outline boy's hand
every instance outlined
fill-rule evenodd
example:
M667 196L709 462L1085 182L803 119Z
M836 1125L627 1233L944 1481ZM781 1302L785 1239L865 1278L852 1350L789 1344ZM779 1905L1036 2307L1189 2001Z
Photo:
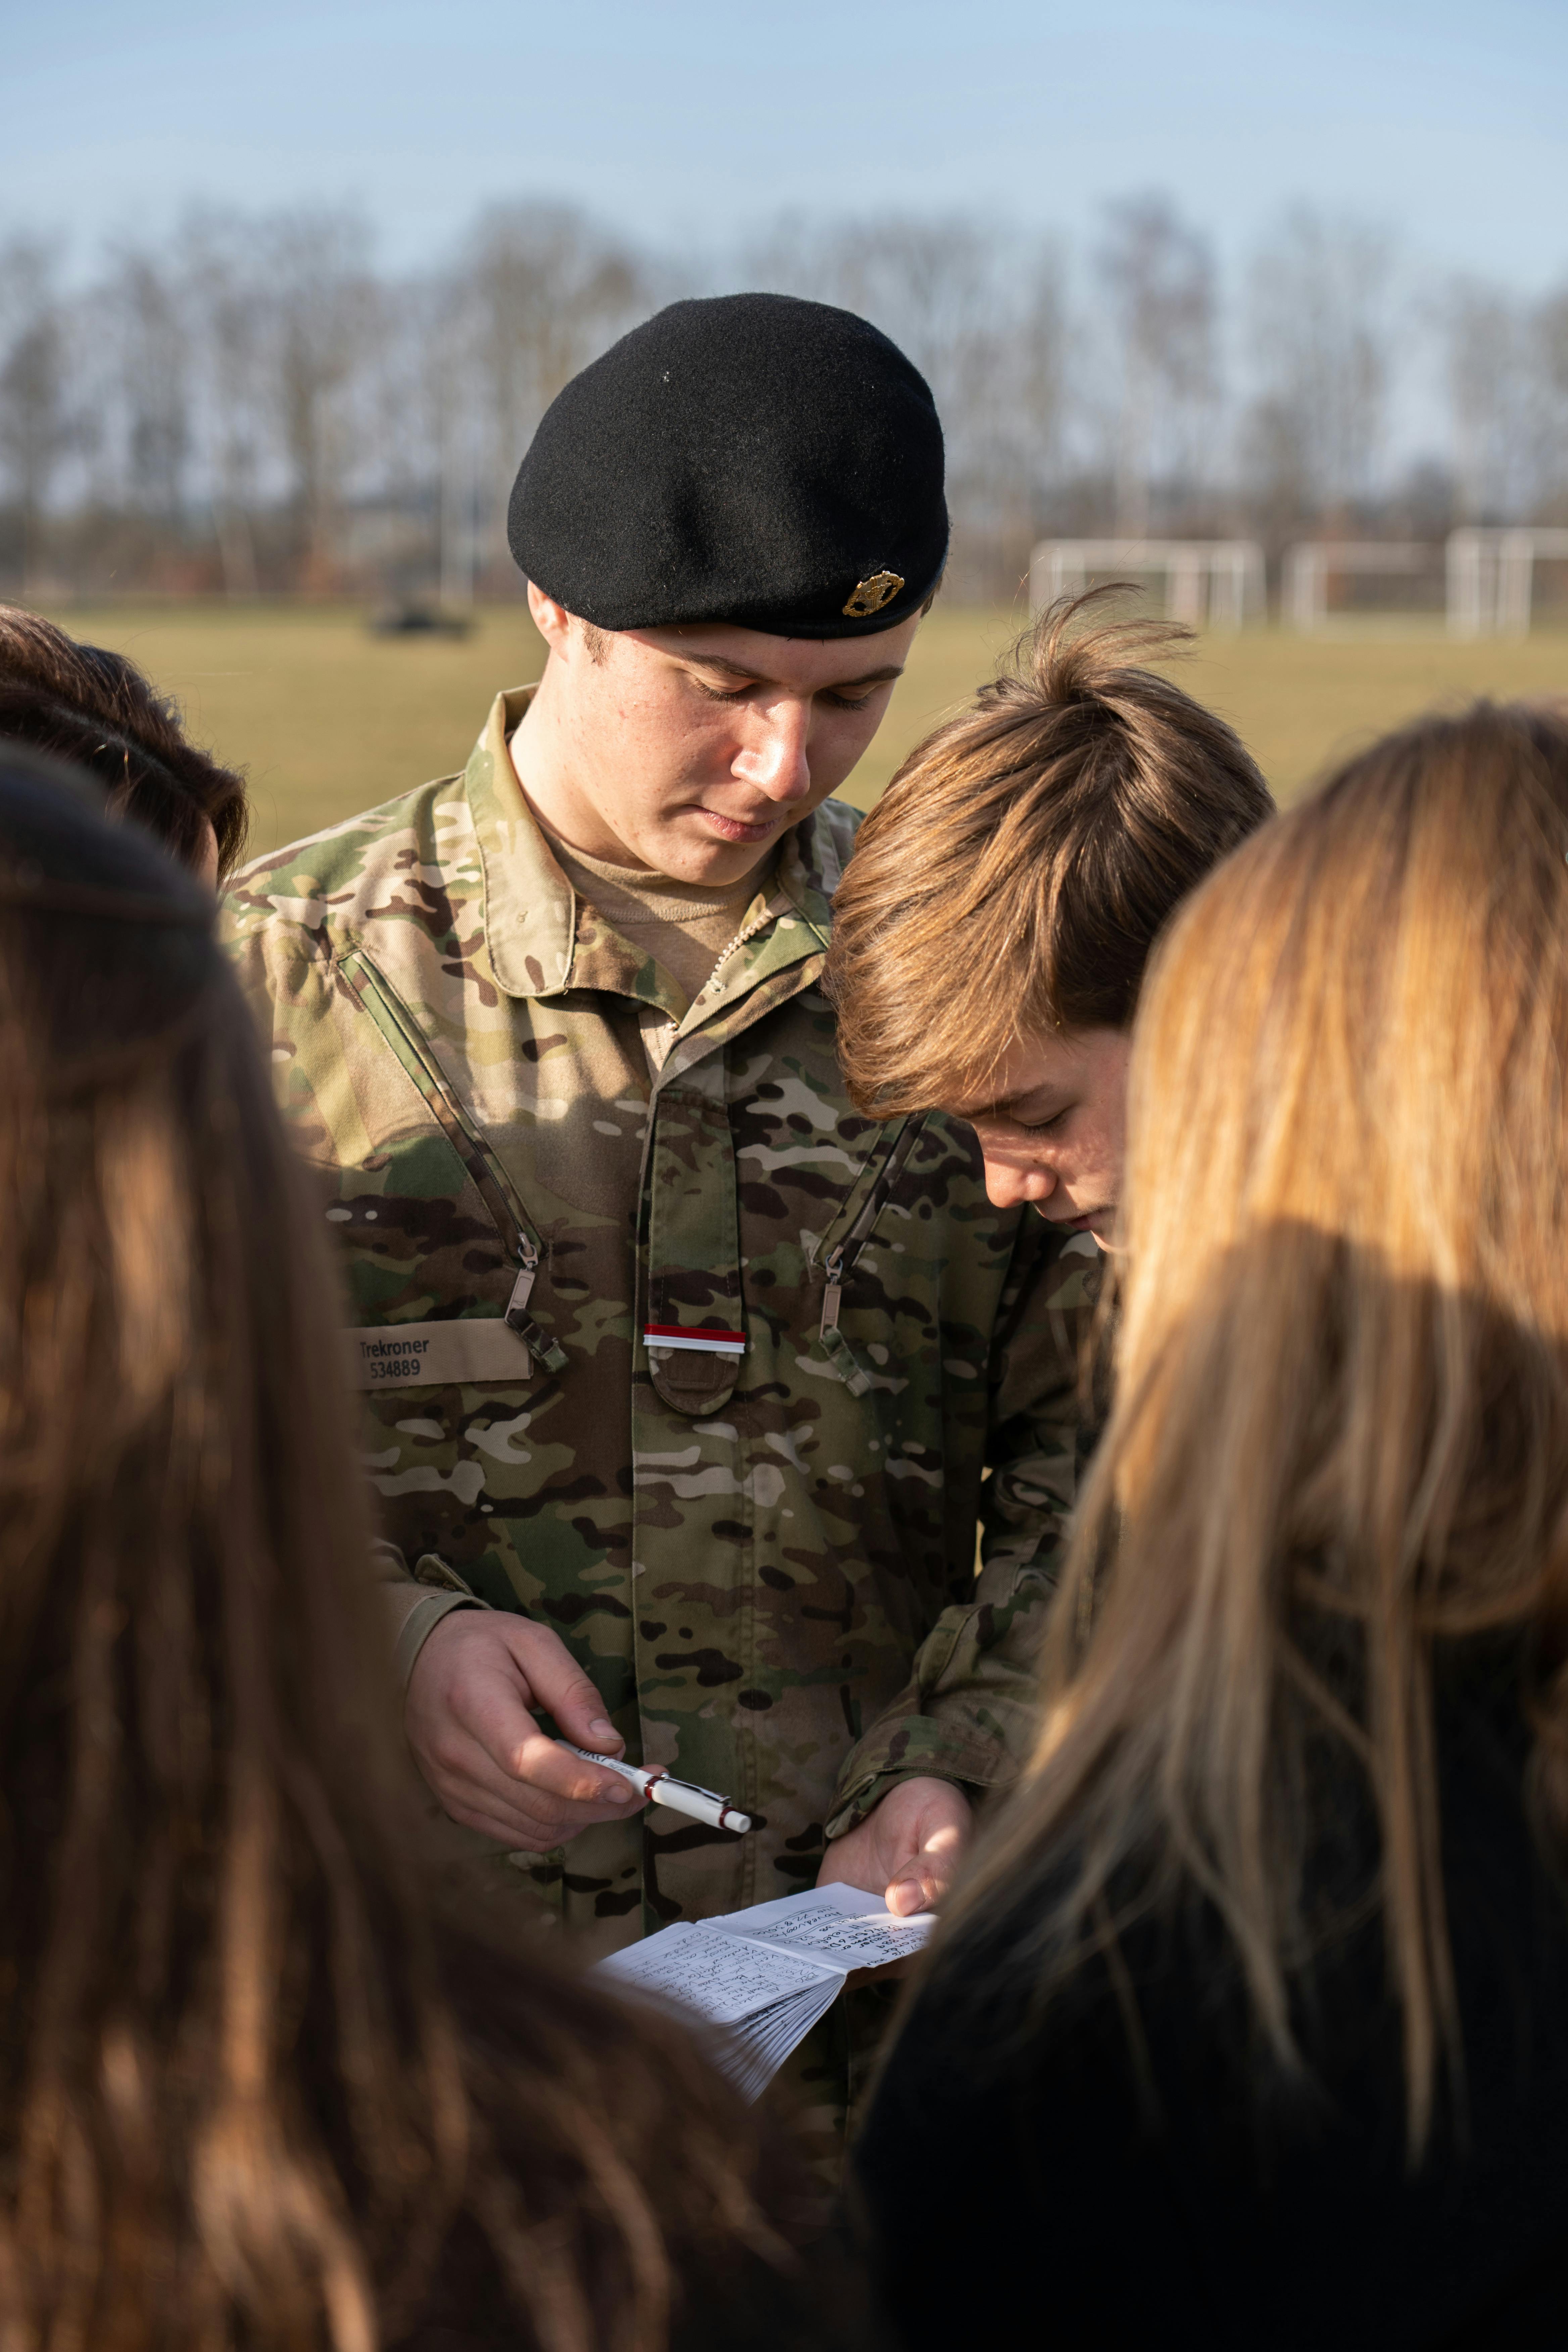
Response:
M973 1811L968 1798L955 1783L932 1777L919 1777L895 1785L859 1826L830 1843L816 1884L845 1883L882 1896L890 1911L900 1916L937 1907L946 1894L973 1832Z

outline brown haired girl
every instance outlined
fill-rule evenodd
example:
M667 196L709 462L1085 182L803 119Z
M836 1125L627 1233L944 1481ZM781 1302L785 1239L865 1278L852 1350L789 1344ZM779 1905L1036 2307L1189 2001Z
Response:
M892 2298L912 2344L947 2343L973 2284L959 2251L983 2231L989 2286L1040 2311L1060 2343L1373 2347L1561 2342L1568 2324L1568 718L1489 705L1391 737L1240 850L1193 898L1156 961L1135 1030L1119 1388L1049 1637L1041 1741L954 1913L884 2079L859 2156Z
M153 835L172 855L217 889L241 861L249 820L244 779L190 743L174 706L159 697L142 673L123 655L77 641L36 614L0 604L0 737L72 761L95 776L107 792L110 814L130 817Z
M16 2352L76 2345L104 2352L519 2346L576 2352L722 2336L798 2343L804 2322L784 2242L760 2210L766 2168L752 2120L674 2032L623 2012L511 1932L505 1947L429 1906L416 1781L403 1755L364 1585L367 1537L342 1402L319 1220L282 1138L243 1002L210 936L212 900L131 829L107 826L52 764L0 749L0 2340Z

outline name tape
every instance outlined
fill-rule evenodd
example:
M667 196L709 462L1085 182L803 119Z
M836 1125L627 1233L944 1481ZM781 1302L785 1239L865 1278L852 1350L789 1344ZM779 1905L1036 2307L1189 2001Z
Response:
M531 1379L533 1360L525 1341L499 1317L348 1330L352 1379L360 1388L511 1383Z

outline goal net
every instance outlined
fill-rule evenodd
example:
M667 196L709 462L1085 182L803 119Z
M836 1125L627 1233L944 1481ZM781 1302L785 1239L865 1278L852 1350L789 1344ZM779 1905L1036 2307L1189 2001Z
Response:
M1030 570L1031 608L1039 611L1063 594L1079 593L1098 582L1123 579L1159 584L1164 614L1174 621L1217 629L1236 629L1265 609L1264 558L1260 547L1251 541L1230 540L1043 540L1033 551Z

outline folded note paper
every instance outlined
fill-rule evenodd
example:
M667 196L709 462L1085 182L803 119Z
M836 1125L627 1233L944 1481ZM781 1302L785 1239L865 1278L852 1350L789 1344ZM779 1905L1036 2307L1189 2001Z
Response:
M899 1918L880 1898L841 1884L783 1898L713 1920L678 1924L600 1963L595 1972L615 1984L672 2005L713 2030L715 2059L748 2099L754 2099L836 1998L849 1973L910 1957L923 1947L936 1923L932 1913Z

